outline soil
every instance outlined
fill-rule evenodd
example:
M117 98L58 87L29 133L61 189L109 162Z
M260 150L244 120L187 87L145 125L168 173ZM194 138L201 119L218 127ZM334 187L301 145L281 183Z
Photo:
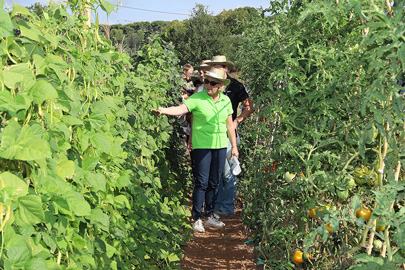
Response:
M250 239L241 219L241 210L238 206L235 211L235 216L220 220L225 223L225 227L221 229L217 229L209 227L205 227L205 233L194 233L194 236L183 249L185 255L179 266L184 270L195 270L199 269L210 270L230 270L257 269L255 262L255 258L252 245L243 243Z

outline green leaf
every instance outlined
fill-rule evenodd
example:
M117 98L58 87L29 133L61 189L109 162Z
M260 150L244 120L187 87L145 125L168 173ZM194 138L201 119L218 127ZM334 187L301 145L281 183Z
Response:
M7 256L13 266L14 269L23 268L24 264L32 258L32 256L28 249L24 247L10 247L7 252Z
M19 197L28 194L28 187L27 183L17 176L9 172L5 172L1 174L0 175L0 179L4 185L6 187L4 187L9 197L10 195L11 199Z
M58 94L56 90L51 84L44 80L39 80L29 89L29 93L32 95L34 103L39 105L43 103L45 100L54 99L58 98Z
M4 84L10 89L14 89L17 83L22 83L27 85L30 86L35 80L34 76L32 72L26 63L22 63L20 64L12 65L5 68L3 72Z
M0 37L3 38L10 37L14 35L13 31L13 27L11 19L8 12L5 10L4 9L3 4L3 0L1 1L0 16Z
M79 119L75 117L68 115L64 115L61 120L64 123L69 126L79 125L83 125L83 121L82 121Z
M181 261L180 260L179 258L176 254L172 253L171 253L168 257L169 262Z
M83 264L89 268L87 269L93 269L97 268L96 265L96 263L94 257L93 257L89 255L82 255L79 258L79 262L80 260L81 264Z
M23 269L30 270L47 270L49 269L47 263L44 258L36 257L34 258L33 258L25 264L25 268ZM56 268L59 269L61 268Z
M72 215L72 213L68 202L65 198L58 196L54 196L53 198L52 196L52 201L56 208L56 210L63 214L70 216Z
M27 109L32 105L32 97L25 93L18 93L12 101L8 108L9 112L13 117L17 117L22 120L25 120L26 114Z
M85 176L85 181L88 186L94 191L101 191L105 192L106 190L106 179L104 175L100 173L86 173Z
M114 9L115 7L115 5L105 0L100 0L100 5L103 11L104 10L109 16Z
M53 54L50 54L45 57L45 61L51 69L55 69L55 67L59 67L56 69L60 70L63 70L69 68L69 65L60 57Z
M86 171L93 171L97 165L99 161L99 157L85 157L82 162L82 169Z
M79 235L77 234L73 237L72 242L73 246L79 250L82 250L86 245L86 240L82 237Z
M15 17L17 15L23 15L32 16L31 12L26 8L23 6L17 4L13 4L13 9L11 13L11 18Z
M91 224L93 224L97 226L101 229L108 232L109 230L109 217L99 208L95 209L92 209L91 214L89 217Z
M116 206L118 208L126 208L130 209L130 205L128 200L126 196L122 195L117 195L119 196L114 197L114 206Z
M111 140L107 135L102 132L96 132L98 133L94 133L90 138L90 141L95 149L98 150L100 150L105 153L109 154L111 151Z
M45 216L43 211L41 198L35 195L26 195L28 196L18 198L18 207L16 211L16 225L23 226L29 224L34 225L45 221Z
M69 160L66 160L59 163L58 164L56 169L56 173L62 178L71 178L74 176L75 170L75 165L73 161Z
M9 101L12 100L12 97L10 92L8 91L1 91L0 94L0 111L5 111L9 110Z
M115 248L112 246L108 244L106 244L107 249L107 253L106 254L108 258L110 258L117 252L116 248Z
M107 123L107 120L104 114L100 112L95 112L94 114L93 112L87 120L89 123L90 121L91 126L95 129L99 128L103 126Z
M21 35L35 41L40 42L40 36L42 36L41 32L38 27L30 23L29 25L25 20L18 20L17 23L19 26L21 33Z
M51 157L51 153L49 143L45 140L36 138L30 126L24 126L19 134L18 138L15 138L18 127L12 125L8 125L5 129L1 142L0 151L0 156L7 159L32 160L38 160Z
M70 201L71 208L75 215L80 216L87 216L91 214L91 208L89 204L86 201L82 200L75 200L71 202Z
M55 252L57 246L55 241L53 237L52 237L48 234L46 232L42 232L43 239L45 243L50 249L53 252Z
M121 188L129 186L131 184L131 180L129 175L122 175L117 178L117 182L116 186L117 188Z

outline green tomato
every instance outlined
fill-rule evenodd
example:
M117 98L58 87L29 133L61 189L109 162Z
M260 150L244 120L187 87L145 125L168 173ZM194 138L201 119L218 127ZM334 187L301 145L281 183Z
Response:
M356 183L354 179L351 175L346 175L343 179L343 183L347 189L352 189L355 185L356 187Z
M383 245L382 241L378 239L377 239L373 241L373 248L378 251L379 249L380 251Z
M354 173L355 182L360 185L365 184L367 180L367 176L369 173L369 171L367 167L361 166L363 167L356 167Z
M286 182L291 182L292 180L296 175L296 173L291 173L287 172L284 174L284 178Z
M348 190L342 190L336 189L336 192L338 196L341 200L345 200L347 199L349 194Z
M368 183L373 186L376 184L377 184L378 180L378 176L377 172L374 171L372 175L369 175L369 178Z

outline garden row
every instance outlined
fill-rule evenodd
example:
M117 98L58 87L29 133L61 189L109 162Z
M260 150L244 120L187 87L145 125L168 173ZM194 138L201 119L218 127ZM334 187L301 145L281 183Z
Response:
M240 49L239 63L249 82L258 115L246 121L240 131L243 141L241 153L244 172L240 190L244 206L244 221L251 228L261 264L272 269L291 269L297 267L320 269L396 269L405 263L405 233L404 136L404 106L400 83L405 69L405 31L403 1L395 1L387 6L385 1L340 0L330 1L317 0L313 1L273 1L267 12L273 15L254 23L244 35L244 46Z
M155 37L139 51L139 62L133 63L127 54L117 52L110 41L98 36L98 22L87 28L82 1L67 1L62 5L53 4L39 17L20 5L14 5L10 11L3 10L3 1L0 0L0 118L0 228L1 234L0 269L174 269L182 256L181 247L189 234L188 212L183 205L189 172L183 161L176 138L168 135L177 131L176 126L165 118L155 118L149 111L161 104L170 104L177 98L173 90L180 80L179 73L175 67L178 62L172 48ZM114 6L105 0L88 2L110 13Z

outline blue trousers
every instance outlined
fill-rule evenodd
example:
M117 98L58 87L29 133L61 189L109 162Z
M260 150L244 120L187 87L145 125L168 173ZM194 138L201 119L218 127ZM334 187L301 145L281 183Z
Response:
M215 210L221 210L227 213L232 214L233 214L235 209L234 202L235 201L233 201L236 196L237 190L237 180L236 176L232 174L232 172L228 173L230 174L226 174L222 175L222 178L220 182L218 195L215 206Z
M202 218L203 206L205 217L211 217L215 208L215 204L218 194L218 189L226 158L226 148L221 149L195 149L191 152L191 156L193 165L193 172L195 184L193 194L193 201L192 216L195 221Z

